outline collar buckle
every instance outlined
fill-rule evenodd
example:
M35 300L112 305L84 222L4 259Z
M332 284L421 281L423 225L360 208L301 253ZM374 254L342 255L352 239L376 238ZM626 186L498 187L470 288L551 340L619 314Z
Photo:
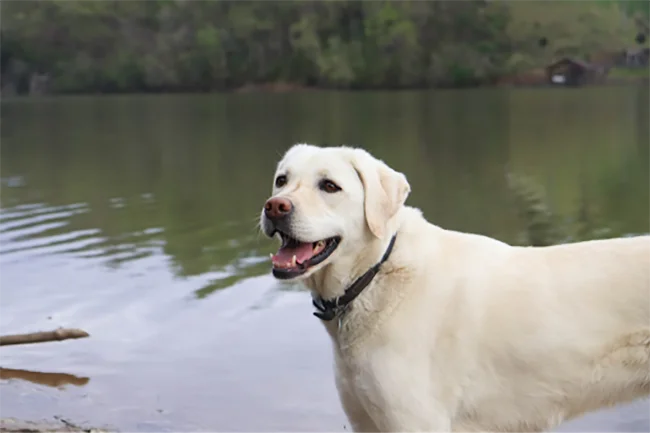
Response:
M312 299L312 305L319 311L313 312L314 316L315 316L322 320L327 321L331 321L336 317L337 313L336 309L332 308L328 308L323 304L323 300L319 296L319 298Z

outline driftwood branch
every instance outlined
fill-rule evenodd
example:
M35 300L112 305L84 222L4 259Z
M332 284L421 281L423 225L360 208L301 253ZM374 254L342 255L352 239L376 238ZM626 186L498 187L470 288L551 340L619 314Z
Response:
M0 379L8 380L9 379L17 379L24 380L43 385L57 388L69 384L77 386L84 386L89 382L90 378L86 377L81 377L65 373L43 372L6 368L0 367Z
M27 344L45 342L60 341L70 339L84 338L89 336L88 333L80 329L62 328L58 328L57 330L51 331L38 332L25 334L20 334L0 336L0 346L7 345Z

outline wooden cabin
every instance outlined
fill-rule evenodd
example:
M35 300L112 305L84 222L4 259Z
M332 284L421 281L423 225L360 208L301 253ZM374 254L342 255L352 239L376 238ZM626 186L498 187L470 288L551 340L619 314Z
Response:
M603 76L605 72L603 67L597 66L581 60L567 57L565 57L554 62L546 67L547 80L549 84L567 86L579 86L596 81Z

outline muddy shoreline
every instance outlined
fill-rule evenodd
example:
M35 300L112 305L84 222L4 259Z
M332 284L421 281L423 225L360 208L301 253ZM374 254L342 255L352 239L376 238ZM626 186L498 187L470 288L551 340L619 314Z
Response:
M29 433L62 432L107 433L113 433L118 431L113 429L83 426L77 424L69 420L58 417L54 417L54 419L48 420L33 421L21 420L14 418L0 418L0 432L5 433Z

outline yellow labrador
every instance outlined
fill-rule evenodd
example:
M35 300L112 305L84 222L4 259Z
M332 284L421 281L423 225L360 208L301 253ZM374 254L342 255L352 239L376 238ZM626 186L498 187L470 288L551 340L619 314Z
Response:
M342 404L354 431L543 431L585 412L647 396L650 390L650 236L581 242L548 247L515 247L485 236L445 230L426 221L419 210L404 205L410 190L406 177L361 149L342 147L324 148L298 143L289 150L277 166L272 195L263 208L260 225L267 236L277 236L283 244L272 259L275 278L301 280L312 292L316 312L333 340L336 384Z

